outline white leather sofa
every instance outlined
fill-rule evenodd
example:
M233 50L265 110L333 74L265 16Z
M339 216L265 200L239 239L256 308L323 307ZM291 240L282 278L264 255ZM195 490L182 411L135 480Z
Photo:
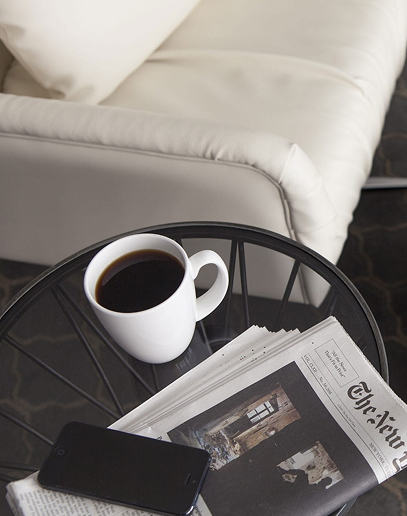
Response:
M211 220L237 222L273 230L305 244L335 263L340 255L360 192L369 174L394 86L404 62L407 39L407 0L192 0L138 62L134 59L134 70L124 67L119 78L95 71L112 83L98 95L78 96L69 66L61 82L67 87L61 92L42 71L55 47L44 39L44 62L36 69L37 56L31 42L48 34L52 18L34 32L15 29L16 12L3 14L10 5L24 4L24 0L0 0L0 81L0 258L51 264L84 247L105 238L135 228L174 221ZM105 57L107 67L128 53L121 48ZM52 37L58 39L65 29L57 26ZM27 56L18 46L28 40ZM81 24L92 24L81 11ZM104 64L103 54L93 62ZM157 21L168 15L158 11ZM129 50L138 45L124 42ZM63 60L56 56L56 69ZM15 30L16 44L9 35Z

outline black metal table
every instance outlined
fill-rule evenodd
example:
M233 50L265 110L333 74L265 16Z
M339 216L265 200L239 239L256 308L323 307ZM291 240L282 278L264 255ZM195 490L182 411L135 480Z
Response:
M91 258L104 246L121 235L96 244L74 255L43 273L12 299L0 314L0 478L4 483L23 477L39 468L59 430L66 423L73 420L107 426L208 356L252 324L265 325L270 331L297 328L303 331L331 315L335 316L384 378L388 380L387 360L379 329L366 303L353 285L336 267L316 253L284 237L267 231L232 224L212 223L183 223L147 228L130 233L155 232L174 238L187 249L192 245L193 251L220 246L227 255L230 280L230 286L225 299L215 312L198 324L191 346L175 361L157 366L141 363L130 357L115 344L100 326L87 302L82 289L83 272ZM251 289L251 277L262 275L262 267L266 270L271 256L278 256L286 261L287 276L276 280L283 290L272 298ZM317 305L298 301L295 294L302 275L311 272L326 285L326 294ZM341 516L348 512L352 504L350 503L334 514Z

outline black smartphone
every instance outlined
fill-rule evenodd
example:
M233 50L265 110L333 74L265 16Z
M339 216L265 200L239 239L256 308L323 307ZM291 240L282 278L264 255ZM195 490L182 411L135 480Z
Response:
M163 514L180 515L189 515L194 507L210 462L210 454L202 449L135 435L123 432L75 422L71 422L64 426L39 473L38 480L43 487L68 493Z

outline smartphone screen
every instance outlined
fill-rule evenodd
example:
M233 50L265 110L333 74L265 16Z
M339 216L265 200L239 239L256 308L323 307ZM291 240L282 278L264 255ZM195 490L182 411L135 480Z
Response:
M64 427L39 473L38 480L43 487L114 503L125 505L163 514L187 515L192 512L210 462L210 454L204 450L85 424L73 422Z

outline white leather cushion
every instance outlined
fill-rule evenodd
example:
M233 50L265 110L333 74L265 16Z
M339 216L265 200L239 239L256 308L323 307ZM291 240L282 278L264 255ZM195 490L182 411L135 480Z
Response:
M98 103L114 91L116 87L150 55L187 16L199 0L85 0L0 0L0 38L14 56L40 85L47 89L50 97L93 104Z

